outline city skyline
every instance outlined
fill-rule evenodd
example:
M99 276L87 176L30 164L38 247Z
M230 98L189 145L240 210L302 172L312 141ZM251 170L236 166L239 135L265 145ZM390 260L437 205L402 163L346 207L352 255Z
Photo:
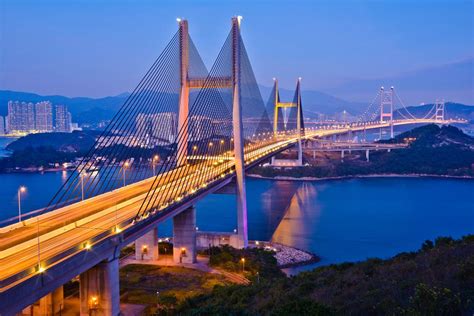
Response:
M66 105L54 105L49 101L41 101L36 103L20 101L8 101L8 112L3 123L3 117L1 117L0 132L4 134L12 134L60 132L70 132L73 130L78 128L77 124L72 124L72 117Z
M176 30L176 17L188 18L190 25L190 32L207 66L211 65L229 30L228 17L239 14L243 16L242 32L255 69L257 80L262 85L271 86L271 77L279 77L282 87L291 87L298 76L304 77L304 90L330 91L333 95L350 99L367 99L366 92L361 98L353 91L344 91L344 84L372 79L394 78L420 71L428 71L442 67L455 67L460 63L467 62L463 73L468 72L474 55L472 17L472 1L440 1L415 3L400 1L371 1L362 3L349 1L321 2L300 1L294 5L278 1L276 6L268 6L268 1L258 1L251 6L236 2L217 4L204 1L174 3L165 1L159 10L148 1L136 3L121 1L108 8L109 15L104 20L101 8L107 6L105 2L84 5L80 0L65 5L57 1L45 1L40 6L30 1L10 2L2 8L2 45L10 49L3 51L2 66L5 70L0 78L0 88L50 95L82 96L97 97L118 94L131 91ZM422 86L419 90L427 90L422 100L410 95L409 100L416 102L427 102L427 96L442 97ZM473 98L463 86L464 95L455 101L466 102ZM22 27L11 28L17 18L24 20ZM37 80L40 73L50 74L46 80ZM472 78L465 84L468 88L473 85ZM456 23L439 23L456 19ZM48 23L40 23L41 19L47 18ZM284 24L275 18L283 17ZM214 19L208 19L206 14L211 14ZM352 32L346 31L350 23ZM43 47L31 51L30 47ZM355 19L358 25L351 24Z

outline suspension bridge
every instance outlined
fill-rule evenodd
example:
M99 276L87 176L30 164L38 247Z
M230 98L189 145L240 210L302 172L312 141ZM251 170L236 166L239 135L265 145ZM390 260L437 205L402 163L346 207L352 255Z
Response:
M178 30L93 146L45 208L0 229L0 315L13 315L34 304L41 315L51 315L58 311L63 295L62 285L79 275L80 283L80 314L119 315L118 257L122 248L134 242L137 259L152 260L158 257L157 224L169 218L173 220L173 255L176 262L194 263L196 258L196 215L193 204L208 195L235 181L237 204L237 230L231 241L232 245L240 248L248 246L245 170L254 166L295 145L301 150L302 142L315 138L372 129L391 128L398 125L432 123L443 124L459 122L445 119L443 110L436 105L435 114L418 119L404 112L405 118L394 119L393 102L394 90L381 90L377 98L381 99L378 117L371 112L373 104L356 122L305 128L299 78L292 102L281 102L276 79L269 101L265 104L260 93L240 31L241 17L233 17L231 29L212 67L207 70L189 34L187 21L178 19Z

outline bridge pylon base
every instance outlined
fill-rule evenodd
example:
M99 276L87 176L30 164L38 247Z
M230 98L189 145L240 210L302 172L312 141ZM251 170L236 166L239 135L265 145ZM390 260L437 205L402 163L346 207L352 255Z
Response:
M158 260L158 230L156 226L155 228L148 232L144 235L135 241L135 260Z
M80 275L80 316L96 315L105 316L119 315L120 311L119 271L119 259L114 259L109 261L100 263L87 271Z
M24 316L29 315L33 316L34 315L51 316L60 314L64 306L64 295L63 286L57 287L57 289L43 297L34 304L25 308L22 312L16 315L22 315Z
M173 217L173 258L175 263L196 263L196 212L194 207L190 207L179 214Z

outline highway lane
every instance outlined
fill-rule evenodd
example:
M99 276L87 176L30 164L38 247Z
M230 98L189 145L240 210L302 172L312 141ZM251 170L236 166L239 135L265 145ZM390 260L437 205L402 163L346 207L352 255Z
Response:
M83 249L86 242L101 233L109 231L110 235L115 234L115 227L120 227L121 223L134 218L141 205L146 193L145 193L119 205L117 208L115 206L110 208L100 216L89 221L83 225L64 231L61 229L56 230L54 236L45 240L41 240L41 261L45 260L54 256L64 250L77 247L78 250ZM0 260L0 265L3 269L0 273L0 278L3 279L15 274L16 272L25 270L37 265L38 260L37 251L37 243L34 244L9 254L4 258ZM169 183L163 186L158 189L158 200L164 195L169 193L176 186L184 186L199 187L199 180L203 174L216 176L223 172L223 168L216 167L210 168L201 168L198 172L192 173L175 181ZM181 194L177 190L175 195L171 197L175 199ZM212 173L207 172L212 171Z
M38 225L40 235L75 222L80 219L115 205L148 191L154 179L155 178L150 178L128 185L124 188L120 188L55 210L24 221L25 225L19 228L9 229L8 225L0 231L0 259L2 256L2 251L37 236L38 232ZM185 174L192 171L195 166L190 165L174 169L160 175L160 183L164 184L172 179L174 175L182 172ZM11 226L17 227L17 224ZM183 172L182 168L186 168ZM91 208L92 204L95 207Z

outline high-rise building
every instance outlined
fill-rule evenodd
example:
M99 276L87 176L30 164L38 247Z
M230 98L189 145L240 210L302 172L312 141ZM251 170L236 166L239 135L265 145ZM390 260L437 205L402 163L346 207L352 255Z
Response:
M0 136L6 135L4 134L6 133L4 119L1 115L0 117Z
M40 132L49 132L53 131L53 115L52 106L51 102L47 101L43 101L43 102L36 103L35 108L35 120L36 130Z
M35 118L34 107L33 103L29 103L16 101L8 101L8 125L9 131L14 133L17 132L24 133L30 132L35 130Z
M67 111L67 106L63 105L56 105L55 110L55 131L58 132L71 132L71 114Z
M141 113L138 114L135 121L136 137L141 140L142 145L147 146L152 146L169 144L175 141L177 130L177 119L175 113L166 112L164 113L147 114Z

